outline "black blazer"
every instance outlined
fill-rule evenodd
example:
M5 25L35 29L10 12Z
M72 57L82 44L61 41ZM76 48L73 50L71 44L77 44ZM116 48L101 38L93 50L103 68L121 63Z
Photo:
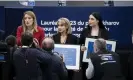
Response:
M80 45L85 44L85 39L88 38L102 38L107 40L108 38L108 33L106 29L100 29L99 32L98 36L91 36L91 28L89 28L89 25L86 29L85 27L84 29L81 33L80 37L79 42Z
M78 44L79 40L78 37L75 36L71 34L68 34L67 37L66 43L64 44ZM57 33L58 34L53 35L53 39L55 42L55 44L61 44L60 38L61 40L61 34Z
M43 50L43 52L49 54L51 56L52 60L52 80L66 80L68 75L67 76L68 72L67 74L67 69L65 65L66 64L62 62L62 60L59 55L56 54L52 52L48 52Z
M38 50L34 48L21 48L19 49L18 49L15 51L13 56L14 64L16 72L16 80L40 80L41 76L40 78L40 75L44 75L42 76L43 78L43 80L52 80L52 78L51 78L52 76L51 69L50 65L51 67L51 61L52 63L51 55L50 57L47 53L43 53L43 52Z

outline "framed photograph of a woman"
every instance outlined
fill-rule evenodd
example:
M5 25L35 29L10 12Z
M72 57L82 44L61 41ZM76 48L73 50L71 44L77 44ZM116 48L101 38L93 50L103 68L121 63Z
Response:
M86 38L85 45L85 46L87 49L88 50L84 51L83 60L83 62L88 62L89 54L93 54L94 52L93 47L94 41L97 39L90 38ZM116 52L115 51L116 45L116 41L112 41L106 40L106 46L107 50L112 51Z

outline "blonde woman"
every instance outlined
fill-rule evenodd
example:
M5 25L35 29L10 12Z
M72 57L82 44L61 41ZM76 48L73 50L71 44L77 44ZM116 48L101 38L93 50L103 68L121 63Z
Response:
M37 25L37 22L35 14L31 11L28 11L24 12L24 15L22 21L22 25L17 28L17 42L18 46L21 46L21 34L27 31L32 33L34 37L34 42L33 40L34 43L39 45L41 47L42 40L43 40L45 35L44 34L44 30L40 27Z
M72 35L71 27L70 22L67 18L60 18L57 22L58 29L57 34L53 35L53 40L54 40L56 44L78 44L78 38L76 36ZM74 72L75 71L69 70L68 70L68 80L72 80L74 75L73 76Z

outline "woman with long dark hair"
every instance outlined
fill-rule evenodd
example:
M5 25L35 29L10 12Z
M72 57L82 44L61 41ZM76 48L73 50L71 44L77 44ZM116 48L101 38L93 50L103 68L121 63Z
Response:
M82 45L86 44L85 43L85 39L88 38L99 38L108 39L108 35L107 31L104 26L102 22L102 18L99 12L94 12L90 15L89 16L88 24L87 28L84 29L81 33L80 41L79 42L81 46L82 44L81 49L81 53L83 53L86 49L86 47ZM85 72L88 65L88 63L82 63L83 76L83 80L87 80L86 75L85 77Z

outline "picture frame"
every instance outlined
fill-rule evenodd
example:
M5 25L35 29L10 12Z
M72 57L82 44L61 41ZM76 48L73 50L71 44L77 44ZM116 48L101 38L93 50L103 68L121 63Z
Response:
M72 70L79 70L80 66L80 45L73 45L59 44L55 44L54 52L58 52L60 54L58 55L63 55L64 57L64 61L67 68L67 69Z
M94 41L97 39L91 38L86 38L85 42L85 46L87 49L86 51L85 49L83 56L83 60L81 61L86 62L88 62L89 58L88 60L89 56L89 54L95 53L94 52L93 47ZM107 50L115 52L116 46L116 41L114 41L106 40L106 46Z

